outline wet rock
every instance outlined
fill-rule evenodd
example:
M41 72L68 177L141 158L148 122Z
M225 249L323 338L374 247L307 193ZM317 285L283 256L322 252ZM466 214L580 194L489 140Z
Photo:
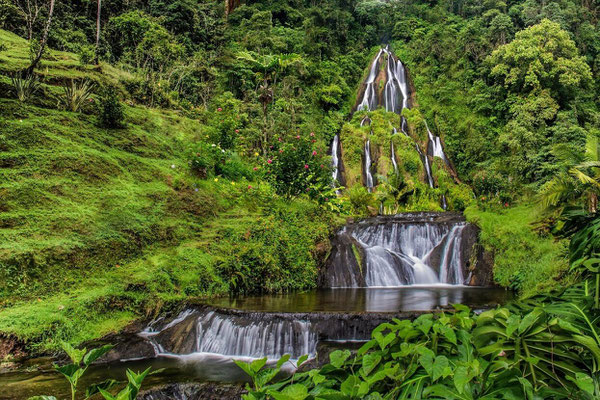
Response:
M234 399L239 399L246 391L241 385L231 385L212 383L208 383L180 383L170 384L143 391L138 395L138 399L143 400L210 400L221 399L225 400Z

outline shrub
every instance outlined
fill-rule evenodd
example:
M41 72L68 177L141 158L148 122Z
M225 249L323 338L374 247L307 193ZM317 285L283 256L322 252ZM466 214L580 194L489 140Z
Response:
M34 74L29 75L25 77L21 77L18 73L12 77L11 81L17 97L22 102L28 99L38 90L40 86L39 77Z
M360 185L355 185L348 190L348 195L350 200L351 210L354 214L363 215L369 215L369 208L375 206L375 198L373 194L368 192L368 191L364 186Z
M275 188L278 194L289 197L298 195L302 193L307 193L314 197L318 197L321 190L329 190L331 186L331 171L330 167L331 162L328 157L323 156L323 151L318 151L314 145L314 132L309 135L296 135L287 141L280 137L275 145L271 146L264 165L269 179Z
M123 107L119 100L114 88L106 88L103 92L98 104L98 114L100 126L107 128L118 128L123 127L124 113Z
M65 84L63 88L63 95L59 98L59 102L63 104L67 110L78 113L86 101L90 100L94 89L94 85L91 81L86 79L80 82L73 80L69 83Z
M81 65L84 66L90 64L94 60L95 56L95 49L93 46L87 45L84 45L80 46L77 52L79 59Z

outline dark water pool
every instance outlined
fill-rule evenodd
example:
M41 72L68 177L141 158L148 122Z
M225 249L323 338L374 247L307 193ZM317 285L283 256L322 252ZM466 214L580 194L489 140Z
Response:
M487 307L505 303L513 297L512 292L499 288L485 288L441 285L425 287L369 288L325 289L299 293L216 299L209 303L214 306L256 311L275 312L390 312L413 311L426 311L448 306L459 303L475 308Z

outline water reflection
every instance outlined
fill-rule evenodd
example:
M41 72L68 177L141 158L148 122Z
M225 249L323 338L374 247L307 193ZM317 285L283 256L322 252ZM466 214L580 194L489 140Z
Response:
M387 288L361 288L327 289L291 294L255 296L246 297L218 299L210 303L216 306L256 311L280 312L389 312L433 310L459 303L467 305L473 308L503 304L512 298L512 293L503 289L495 288L482 288L449 286L421 286Z

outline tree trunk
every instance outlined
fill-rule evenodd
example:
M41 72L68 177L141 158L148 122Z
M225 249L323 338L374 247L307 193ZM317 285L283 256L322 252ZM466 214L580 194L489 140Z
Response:
M96 32L96 39L95 60L95 64L98 65L99 63L99 45L100 39L101 17L101 0L97 0L97 11Z
M32 61L31 65L23 71L23 76L28 76L32 75L36 67L39 63L43 55L46 45L51 24L53 15L55 0L50 0L50 5L47 23L46 23L39 49L36 56Z

